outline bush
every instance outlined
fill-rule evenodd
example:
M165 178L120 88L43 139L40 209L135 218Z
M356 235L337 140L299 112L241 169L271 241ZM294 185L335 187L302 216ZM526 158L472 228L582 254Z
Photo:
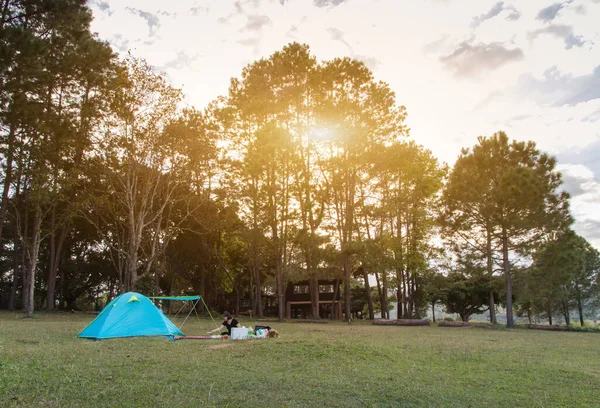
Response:
M581 332L591 332L600 333L600 327L598 326L592 327L588 327L584 325L584 327L582 327L578 325L579 326L570 326L568 330L568 331Z

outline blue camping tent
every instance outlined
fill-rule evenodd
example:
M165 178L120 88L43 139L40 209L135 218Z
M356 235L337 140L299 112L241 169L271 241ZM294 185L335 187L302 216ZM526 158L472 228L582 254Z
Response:
M143 336L166 336L172 339L176 336L183 336L182 332L145 296L135 292L127 292L113 299L100 313L78 336L83 338L100 339Z

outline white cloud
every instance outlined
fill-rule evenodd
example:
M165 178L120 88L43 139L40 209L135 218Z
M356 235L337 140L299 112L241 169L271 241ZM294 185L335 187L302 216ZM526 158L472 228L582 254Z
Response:
M269 17L265 15L248 15L248 19L244 29L248 31L252 31L259 32L264 28L262 27L273 25Z
M569 0L561 3L555 3L540 10L535 18L544 22L550 22L554 20L559 12L573 2Z
M600 98L600 65L597 65L590 74L577 76L567 73L563 73L558 70L556 66L550 68L545 71L542 79L536 79L532 75L528 74L523 75L519 82L519 87L522 94L531 95L537 99L540 103L549 104L556 106L570 105L574 105Z
M558 170L563 174L564 189L573 197L578 197L587 202L600 202L600 184L596 178L593 171L583 164L558 164Z
M109 4L106 1L102 0L88 0L88 4L92 7L96 7L101 11L109 15L113 14Z
M595 209L600 201L600 184L597 177L591 169L582 164L560 164L556 167L562 172L565 190L571 194L571 211L575 218L574 229L581 235L597 247L600 247L600 216Z
M334 7L342 3L347 0L314 0L314 5L317 7Z
M555 25L551 24L546 27L533 31L528 34L528 37L532 40L539 36L543 34L549 34L559 38L563 39L566 49L570 49L573 47L582 47L586 43L581 35L574 35L572 26L562 25Z
M497 43L485 44L481 43L473 45L466 43L462 43L450 54L440 58L440 61L458 77L465 77L476 76L498 68L513 61L518 61L524 59L524 52L519 48L506 48L503 44Z
M514 6L506 5L502 1L494 4L492 8L487 12L478 16L473 18L473 20L471 24L471 28L475 28L482 24L485 21L493 18L506 11L505 20L515 21L520 18L521 14Z
M154 36L160 27L160 22L158 16L154 14L144 10L133 8L128 7L127 9L133 14L137 15L145 20L148 26L149 32L149 36Z

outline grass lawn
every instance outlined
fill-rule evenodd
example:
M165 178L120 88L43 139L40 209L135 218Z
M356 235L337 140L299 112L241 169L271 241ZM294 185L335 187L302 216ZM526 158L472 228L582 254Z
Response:
M268 323L281 333L278 339L242 341L221 340L211 341L186 340L173 342L162 338L138 338L91 341L74 337L95 317L87 314L38 313L32 320L22 319L23 313L0 312L0 406L164 406L297 407L312 406L345 407L398 406L453 407L500 407L600 406L600 334L519 330L494 330L478 328L398 327L375 326L365 323L331 322L327 324L288 323ZM197 336L216 326L209 321L194 319L184 325L184 333ZM256 322L241 319L244 325L255 326Z

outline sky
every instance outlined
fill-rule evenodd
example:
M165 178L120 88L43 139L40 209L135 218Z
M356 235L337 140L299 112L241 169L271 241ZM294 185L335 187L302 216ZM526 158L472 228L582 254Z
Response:
M600 249L600 0L537 1L435 0L133 0L87 0L93 12L92 30L123 56L128 52L144 58L158 70L166 73L169 81L184 90L186 103L200 109L220 95L226 95L230 78L239 76L244 65L270 55L292 41L308 44L318 61L347 56L361 60L372 70L376 79L386 82L396 94L397 103L407 108L411 138L429 149L442 161L452 165L462 148L475 145L478 136L489 136L502 129L511 139L535 141L540 149L556 156L564 182L564 188L572 195L571 209L576 221L574 229Z

